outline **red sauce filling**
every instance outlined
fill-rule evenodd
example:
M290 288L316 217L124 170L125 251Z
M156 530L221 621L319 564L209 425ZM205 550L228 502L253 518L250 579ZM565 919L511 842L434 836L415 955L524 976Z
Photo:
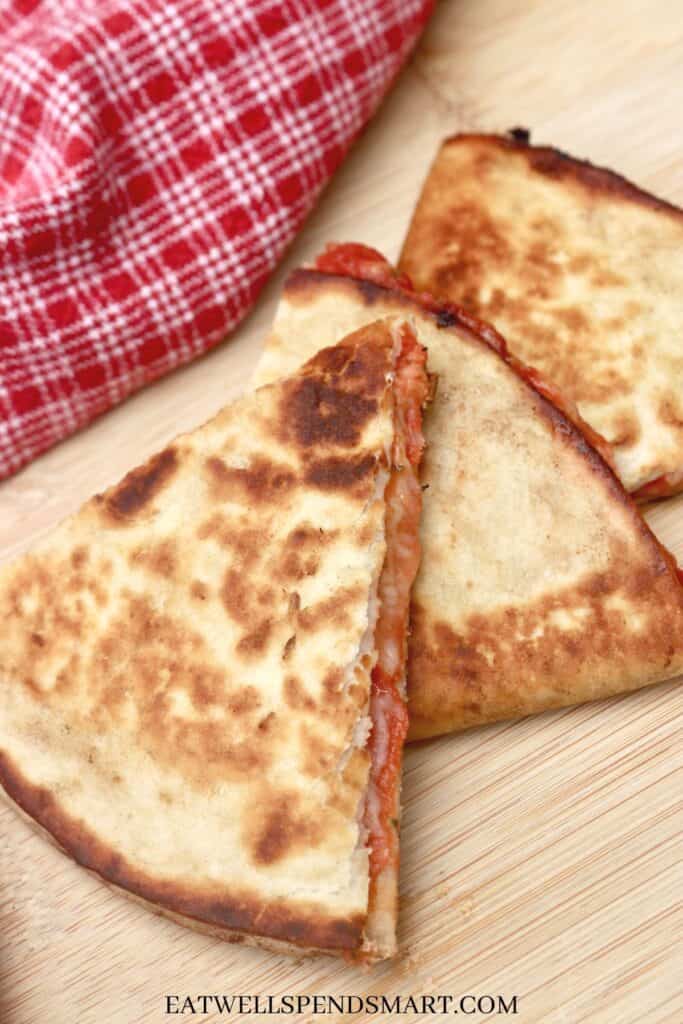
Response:
M669 569L681 585L683 585L683 569L679 565L676 558L653 534L653 536L663 558Z
M376 249L357 243L346 243L340 244L330 243L316 261L316 268L322 272L368 280L385 287L396 287L412 290L412 284L408 276L398 272Z
M398 863L398 778L408 725L408 715L404 691L404 673L410 593L420 560L419 526L422 494L418 477L418 469L424 447L422 432L422 411L427 399L429 385L425 369L426 352L418 343L412 331L405 325L402 331L402 349L397 361L395 381L395 411L396 425L391 475L385 490L387 551L378 590L380 608L375 630L375 643L378 659L372 674L371 717L373 725L368 745L371 756L369 789L365 812L365 823L369 837L369 867L371 880L376 879L385 866Z
M633 493L633 497L639 501L645 501L669 497L673 496L683 491L683 474L663 474L644 484Z

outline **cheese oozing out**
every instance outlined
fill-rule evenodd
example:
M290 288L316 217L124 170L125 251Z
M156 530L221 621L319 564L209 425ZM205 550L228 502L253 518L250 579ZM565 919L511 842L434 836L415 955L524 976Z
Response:
M372 673L370 712L372 727L368 744L371 757L370 777L364 812L370 875L368 945L392 946L395 917L396 879L399 860L398 827L400 812L400 776L402 752L408 726L405 684L405 666L410 594L420 561L419 527L422 501L418 472L424 445L422 433L422 410L427 400L429 385L425 367L426 351L419 345L412 329L405 324L400 327L401 347L396 366L394 389L395 429L391 472L385 490L386 555L378 586L379 612L375 628L376 663Z

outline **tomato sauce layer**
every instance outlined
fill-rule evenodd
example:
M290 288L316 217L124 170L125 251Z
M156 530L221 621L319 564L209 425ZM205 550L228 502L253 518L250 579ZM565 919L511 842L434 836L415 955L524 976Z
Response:
M661 475L645 483L634 492L633 497L639 501L647 501L674 496L683 491L683 471L679 471Z
M422 431L422 410L427 400L429 384L425 369L426 352L418 343L412 330L405 325L401 329L402 348L397 362L395 380L395 434L391 474L385 490L387 550L378 588L380 607L375 630L376 664L372 674L371 707L372 728L369 741L371 768L365 817L370 855L370 878L374 881L385 867L398 864L399 777L403 747L408 727L404 673L411 588L420 562L419 528L422 500L418 469L424 447Z

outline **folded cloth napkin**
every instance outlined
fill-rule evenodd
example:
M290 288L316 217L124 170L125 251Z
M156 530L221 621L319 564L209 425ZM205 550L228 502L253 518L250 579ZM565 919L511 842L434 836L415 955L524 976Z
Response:
M8 0L0 5L0 478L10 473L129 394L219 342L249 309L263 283L356 135L374 111L417 38L431 10L432 0L100 0Z

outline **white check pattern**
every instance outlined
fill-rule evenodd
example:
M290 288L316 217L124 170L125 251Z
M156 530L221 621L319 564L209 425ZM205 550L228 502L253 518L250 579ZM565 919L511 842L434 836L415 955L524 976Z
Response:
M352 141L374 111L415 42L431 10L431 0L97 0L15 0L0 7L0 478L14 472L42 451L140 387L218 343L249 309L265 280Z

